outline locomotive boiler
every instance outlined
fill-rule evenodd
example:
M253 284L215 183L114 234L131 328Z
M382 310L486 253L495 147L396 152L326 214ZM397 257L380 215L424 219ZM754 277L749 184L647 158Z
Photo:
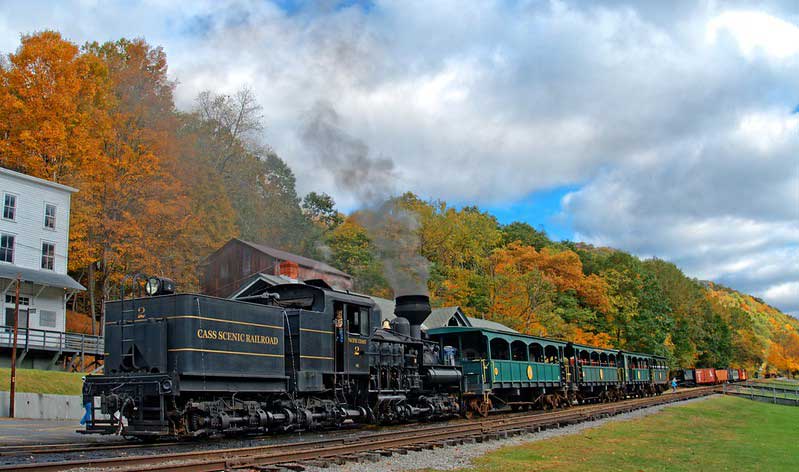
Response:
M389 326L381 326L381 311L370 297L332 289L320 280L303 283L278 285L243 300L229 300L197 294L174 294L167 290L151 290L154 296L122 299L106 303L106 353L104 375L87 376L82 395L91 412L84 433L117 434L142 438L167 437L196 437L238 433L257 433L338 426L345 422L376 423L444 418L460 414L461 367L445 362L439 345L422 339L420 325L430 312L429 300L423 294L397 297L395 317ZM168 287L168 283L148 281L147 286Z

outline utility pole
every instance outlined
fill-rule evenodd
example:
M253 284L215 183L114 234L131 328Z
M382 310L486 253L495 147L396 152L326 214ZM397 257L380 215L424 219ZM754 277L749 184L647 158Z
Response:
M19 304L21 275L17 274L15 293L15 308L14 321L13 338L11 362L11 371L10 398L9 415L12 419L15 415L15 398L16 376L16 360L18 335L19 313Z

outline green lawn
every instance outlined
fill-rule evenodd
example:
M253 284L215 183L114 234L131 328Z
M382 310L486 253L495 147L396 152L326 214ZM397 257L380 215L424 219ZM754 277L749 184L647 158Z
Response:
M30 369L16 369L17 376L16 389L17 392L27 392L72 395L77 395L81 394L82 388L82 377L86 374L76 373L69 373L57 371L50 371ZM0 368L0 391L10 391L10 368Z
M740 398L726 396L680 406L670 406L660 413L634 420L613 422L572 435L500 449L476 460L473 470L480 471L500 470L507 472L539 470L566 471L700 471L746 470L769 471L799 471L799 443L796 436L799 419L799 407L773 405Z

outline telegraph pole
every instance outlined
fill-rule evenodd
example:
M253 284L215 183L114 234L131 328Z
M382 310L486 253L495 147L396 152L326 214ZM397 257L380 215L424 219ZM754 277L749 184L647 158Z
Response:
M11 362L10 400L9 415L12 419L15 415L15 398L16 376L16 359L18 334L19 312L19 303L20 291L21 275L17 274L15 293L15 307L12 351Z

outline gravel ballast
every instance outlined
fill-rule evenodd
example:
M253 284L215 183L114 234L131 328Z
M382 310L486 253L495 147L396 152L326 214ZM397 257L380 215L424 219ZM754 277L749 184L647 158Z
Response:
M306 469L315 472L327 471L332 472L371 472L377 470L384 472L416 470L421 469L450 470L469 467L474 459L494 450L507 446L512 446L577 433L581 431L615 421L621 421L641 418L659 412L664 408L694 402L703 401L717 395L711 395L674 403L655 406L596 420L584 422L559 428L549 429L540 432L520 435L511 438L425 450L417 452L411 451L404 455L395 455L383 458L377 462L349 463L324 469L310 467Z

